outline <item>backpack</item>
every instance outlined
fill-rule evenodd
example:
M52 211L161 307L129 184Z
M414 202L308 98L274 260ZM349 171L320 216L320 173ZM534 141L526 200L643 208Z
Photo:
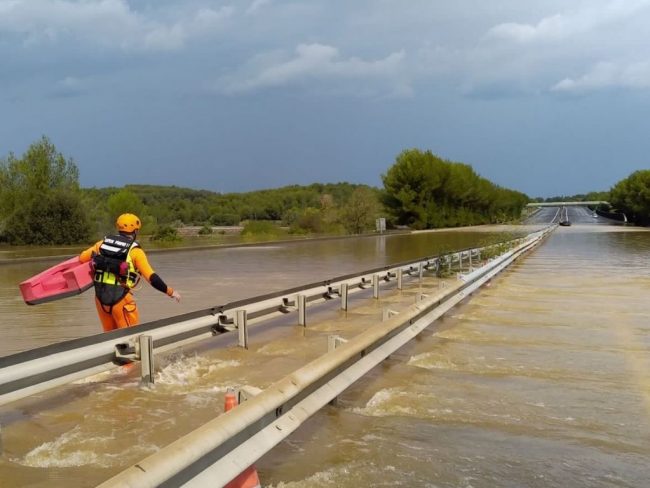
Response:
M132 286L128 279L136 280L130 272L130 265L128 258L130 250L139 244L127 236L119 235L111 235L105 237L99 248L99 254L95 254L92 259L94 271L94 281L96 296L103 305L112 306L124 297Z

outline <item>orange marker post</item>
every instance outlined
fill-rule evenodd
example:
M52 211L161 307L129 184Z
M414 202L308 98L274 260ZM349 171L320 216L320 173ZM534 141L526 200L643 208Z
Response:
M225 488L261 488L261 486L255 466L251 465L231 481L225 485ZM224 411L227 412L238 405L237 397L233 389L228 389L225 396L224 407Z

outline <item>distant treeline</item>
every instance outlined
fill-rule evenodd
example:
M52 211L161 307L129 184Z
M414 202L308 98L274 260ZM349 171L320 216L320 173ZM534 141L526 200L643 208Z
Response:
M254 191L243 193L217 193L205 190L197 190L172 186L142 185L127 185L121 188L94 188L82 190L88 201L99 207L105 201L117 194L127 192L137 196L140 202L138 207L151 216L159 223L168 224L202 225L207 223L217 226L229 226L238 225L245 220L261 220L282 221L290 225L308 208L319 209L347 204L355 191L366 190L376 198L377 190L364 185L358 185L347 183L325 184L316 183L305 186L293 185L275 189Z
M112 229L116 216L124 212L137 213L143 220L143 233L174 237L176 228L189 225L200 226L209 234L211 226L233 226L248 222L267 223L248 227L247 232L283 225L291 233L355 234L374 230L376 217L386 217L389 227L401 226L422 229L514 221L520 217L522 209L529 200L523 193L503 188L477 175L469 165L444 160L428 151L413 149L402 152L394 164L382 177L384 188L379 189L364 185L347 183L299 185L241 193L221 193L170 186L130 185L120 187L80 189L78 168L73 160L62 155L47 138L43 138L31 145L21 158L11 154L0 162L0 240L12 244L64 244L86 242Z
M573 201L609 201L610 193L606 191L595 191L584 194L566 195L556 196L545 198L535 198L531 201L536 202L550 202Z

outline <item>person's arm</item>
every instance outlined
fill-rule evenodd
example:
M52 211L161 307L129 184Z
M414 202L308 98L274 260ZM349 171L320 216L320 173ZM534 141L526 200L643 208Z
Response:
M131 250L131 255L135 266L139 273L157 290L168 295L168 296L173 298L177 301L180 301L181 297L179 293L165 283L162 279L153 269L149 263L145 253L140 247Z
M83 251L79 256L79 260L81 263L85 263L90 261L94 255L99 254L99 248L102 242L103 241L100 241L96 243L96 244L89 248Z

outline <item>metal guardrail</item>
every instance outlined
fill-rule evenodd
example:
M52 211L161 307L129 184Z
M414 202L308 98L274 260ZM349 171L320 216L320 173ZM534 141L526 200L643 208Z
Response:
M347 309L347 295L372 288L374 297L378 298L380 286L395 279L400 290L403 277L421 277L425 271L441 271L445 266L449 269L457 262L462 269L464 262L469 268L483 255L512 240L490 245L376 268L257 297L238 301L140 325L134 328L122 329L51 345L0 358L0 405L8 403L115 367L122 362L145 359L153 362L153 355L145 354L148 350L162 352L190 342L205 339L228 331L239 330L241 346L247 347L247 327L252 324L294 311L298 311L298 324L306 325L306 306L340 297L341 307ZM150 373L153 369L153 364L142 367ZM149 339L143 342L143 336Z
M190 342L201 340L234 330L239 330L239 345L247 348L247 326L297 310L299 325L306 325L306 306L340 297L342 308L347 309L348 295L372 288L374 297L378 299L380 286L395 279L400 290L404 277L422 277L424 272L450 270L457 263L461 270L465 263L470 269L480 257L520 240L515 239L477 248L472 248L376 268L257 297L246 299L140 325L134 328L122 329L51 345L0 358L0 405L8 403L115 367L124 362L145 359L148 364L143 364L143 376L152 379L153 363L153 351L162 352Z
M407 310L349 340L333 351L322 356L277 382L237 408L218 417L102 484L99 488L172 487L185 486L192 487L223 486L292 433L306 420L392 353L401 347L523 254L541 242L555 226L531 235L498 258L462 277L457 284L412 306Z

